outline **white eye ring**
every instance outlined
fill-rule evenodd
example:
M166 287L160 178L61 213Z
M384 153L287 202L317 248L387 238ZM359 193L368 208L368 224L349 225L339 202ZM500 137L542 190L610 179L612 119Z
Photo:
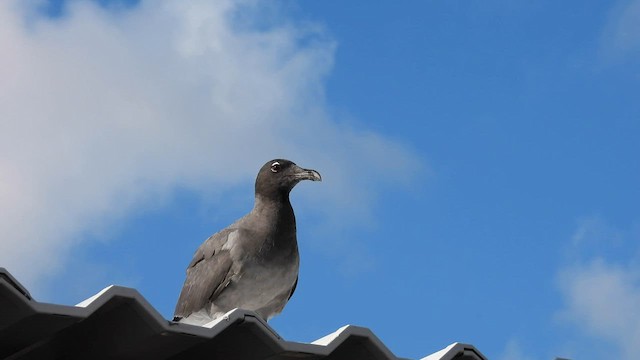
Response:
M280 163L276 161L277 162L272 163L271 166L271 170L273 173L277 173L280 169Z

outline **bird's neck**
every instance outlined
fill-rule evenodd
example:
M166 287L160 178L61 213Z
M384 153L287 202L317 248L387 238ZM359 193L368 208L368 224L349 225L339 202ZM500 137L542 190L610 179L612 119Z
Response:
M255 201L253 212L260 215L261 219L268 219L268 222L274 224L284 221L288 221L295 220L292 206L291 205L288 194L284 194L276 198L268 197L257 195Z
M285 245L290 242L296 242L295 238L296 224L294 212L287 193L286 197L275 200L271 198L267 198L257 195L255 201L253 212L256 217L261 220L259 226L264 227L267 233L280 234L291 234L292 238L286 238L278 237L278 241L282 244L272 244L275 246Z

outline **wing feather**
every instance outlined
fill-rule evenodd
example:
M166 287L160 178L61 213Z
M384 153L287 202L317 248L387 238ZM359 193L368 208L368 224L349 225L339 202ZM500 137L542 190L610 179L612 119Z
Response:
M226 229L213 235L204 242L196 251L192 260L187 269L187 275L174 312L174 317L179 319L190 315L190 314L203 308L210 302L216 299L231 281L233 261L230 255L229 249L223 249L230 235L234 233L235 229Z

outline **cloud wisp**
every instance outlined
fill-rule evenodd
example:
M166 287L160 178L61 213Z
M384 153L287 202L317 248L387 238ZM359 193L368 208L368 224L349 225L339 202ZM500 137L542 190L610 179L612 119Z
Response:
M501 360L533 360L523 349L519 342L515 339L510 339L507 343L503 352L500 357Z
M249 1L147 1L125 11L108 11L91 2L69 2L63 17L52 19L37 15L37 3L12 0L0 2L0 110L0 264L7 267L32 290L63 267L70 252L88 232L106 227L179 187L200 191L223 191L239 181L252 181L257 167L273 156L287 156L301 164L321 169L328 182L315 196L322 197L324 205L318 210L335 221L365 213L377 183L409 178L418 160L402 145L377 134L338 125L327 113L323 95L323 82L332 67L335 44L315 25L290 23L279 10ZM255 14L269 9L269 22L256 22ZM375 186L363 189L357 179L366 179Z
M619 61L622 59L631 57L636 58L640 55L640 0L619 0L612 9L609 15L602 34L602 49L605 59Z

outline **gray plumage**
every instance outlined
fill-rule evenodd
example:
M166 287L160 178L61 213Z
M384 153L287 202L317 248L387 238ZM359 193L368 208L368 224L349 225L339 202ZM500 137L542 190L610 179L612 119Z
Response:
M299 258L296 234L296 225L294 213L289 200L289 193L297 183L303 180L321 181L321 176L317 171L300 168L292 162L284 159L277 159L268 162L259 170L255 185L255 204L251 211L228 227L209 237L196 251L192 260L187 269L187 276L175 309L174 321L200 325L204 325L232 309L239 308L254 311L266 320L280 313L294 292L298 280Z

